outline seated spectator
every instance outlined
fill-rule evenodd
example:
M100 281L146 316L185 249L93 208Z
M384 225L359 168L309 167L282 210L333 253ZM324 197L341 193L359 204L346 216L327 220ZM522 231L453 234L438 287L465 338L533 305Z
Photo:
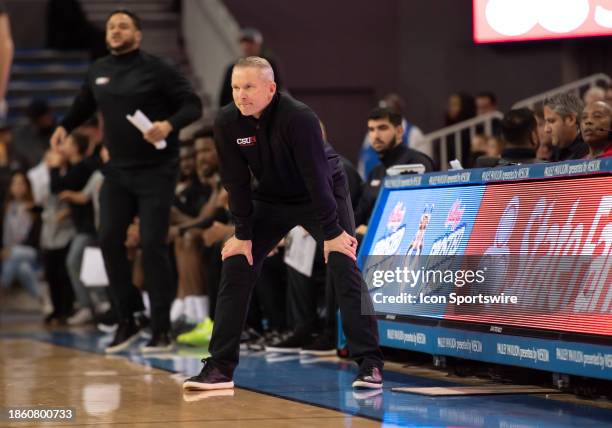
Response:
M489 91L483 91L476 95L475 99L476 109L476 115L479 116L484 115L498 111L497 98L493 92ZM497 118L492 120L492 128L490 132L494 136L499 136L501 133L501 120ZM484 126L479 124L476 128L476 133L484 133ZM474 159L478 156L473 155L470 159Z
M544 101L544 115L546 123L546 131L550 136L554 151L550 161L560 161L584 158L589 152L589 147L581 138L579 130L579 119L581 116L583 105L581 101L573 94L560 94L549 98Z
M65 190L60 193L60 200L80 205L85 205L92 203L94 211L95 227L97 231L99 227L100 206L99 201L100 192L104 179L103 171L105 166L110 160L109 152L103 145L103 131L97 115L95 115L77 129L76 133L87 137L89 144L84 162L93 172L83 189L79 191Z
M176 298L172 305L171 319L176 320L183 316L186 325L206 327L211 334L210 307L207 286L207 277L205 272L208 268L208 260L202 260L203 244L203 230L214 224L219 211L225 212L223 194L218 174L218 160L211 127L206 128L194 134L195 148L195 169L196 175L178 196L173 211L173 224L169 235L173 239L178 275L178 289ZM188 178L191 174L188 161L181 159L181 173ZM184 342L184 337L179 336L179 343Z
M389 109L402 117L402 126L403 130L402 139L402 144L415 150L421 151L431 157L433 154L433 149L429 143L425 138L421 130L405 118L406 103L400 96L394 93L390 93L383 98L379 103L379 107ZM358 166L358 170L362 177L366 178L374 167L380 164L380 160L378 155L371 145L369 139L367 132L361 145L362 146Z
M486 156L498 158L500 157L503 149L503 142L500 138L493 136L489 136L486 143L485 152Z
M5 288L10 286L16 280L35 298L42 304L43 296L38 283L38 252L40 232L40 216L37 208L34 204L29 180L24 172L18 171L11 175L7 199L4 211L3 228L2 265L2 273L0 277L0 285Z
M52 151L48 150L44 160L27 173L32 183L32 189L35 203L42 207L42 224L40 244L45 275L48 284L53 310L45 319L45 324L63 325L67 323L67 319L73 314L74 294L65 263L69 249L69 245L76 232L70 216L70 211L68 205L60 201L58 195L50 193L50 175L46 160L47 156L52 156Z
M580 123L581 133L589 149L588 159L597 159L601 158L612 157L612 108L605 101L597 101L586 106L582 113Z
M182 142L179 152L179 176L177 181L176 192L177 198L186 189L197 179L195 159L195 152L193 140ZM184 203L185 201L180 201Z
M500 138L493 136L484 136L485 140L484 147L484 153L481 155L475 158L475 162L472 164L472 167L481 168L489 168L497 166L499 162L503 148L503 142Z
M448 100L448 106L445 115L444 124L445 128L472 118L476 117L476 105L473 97L465 93L460 92L451 95ZM463 159L459 159L465 166L470 167L469 162L471 156L470 151L471 140L469 130L466 130L461 133L461 149ZM458 157L458 153L456 153L455 140L455 136L450 136L446 141L448 152L448 159L452 160Z
M471 157L470 156L471 161L470 164L475 165L478 159L482 156L486 156L488 139L487 135L481 133L477 133L473 138L471 142L471 149L470 147Z
M5 120L0 119L0 210L1 210L6 199L6 192L9 186L9 182L14 171L27 169L28 165L26 160L13 150L12 144L13 138L12 125Z
M477 116L483 115L497 111L497 99L494 93L490 91L485 91L476 95L475 100L476 108L476 112Z
M49 139L55 128L55 120L51 110L45 100L33 100L26 110L27 122L15 127L14 133L13 144L15 152L27 161L29 166L35 166L41 161L49 146Z
M67 321L72 325L82 324L93 320L96 309L101 310L103 305L101 296L97 302L92 301L88 290L80 279L80 274L82 258L85 248L93 243L96 238L95 218L92 202L82 204L71 202L70 207L71 217L76 229L77 234L72 240L66 261L67 268L75 294L81 309ZM86 154L89 147L89 141L87 137L81 134L73 133L61 143L58 151L53 153L49 158L51 193L60 194L65 191L79 192L83 190L93 173L89 165L86 161ZM63 169L62 166L64 159L68 163Z
M543 103L537 103L534 109L534 113L536 120L537 124L538 140L538 146L536 149L536 158L541 161L550 161L553 155L552 139L550 134L546 132L546 122L544 116Z
M364 232L364 228L367 224L388 168L395 165L406 164L422 164L427 172L434 171L434 163L427 155L407 147L402 144L403 129L401 116L387 108L376 108L370 112L367 125L370 144L379 156L381 163L372 170L368 177L358 206L355 212L355 222L359 234Z
M502 123L502 135L504 139L504 147L501 153L501 157L498 162L499 166L530 164L537 162L535 150L538 144L537 122L532 111L526 108L511 110L505 114Z
M70 204L85 205L90 203L93 205L94 213L94 221L96 232L99 228L100 220L100 191L104 180L104 176L101 170L95 170L90 177L85 186L81 191L63 190L59 196L61 201L64 201ZM108 151L104 146L100 152L100 157L102 164L106 164L109 159Z

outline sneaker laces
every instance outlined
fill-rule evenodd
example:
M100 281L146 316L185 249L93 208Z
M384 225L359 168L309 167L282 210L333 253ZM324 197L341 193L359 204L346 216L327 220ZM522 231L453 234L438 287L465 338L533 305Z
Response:
M368 377L373 376L374 372L373 374L374 369L378 369L380 373L380 370L377 366L371 365L373 366L367 366L362 369L359 370L359 375L364 377Z
M205 358L201 359L201 361L203 363L203 367L202 368L199 376L206 375L212 369L212 365L210 363L210 358Z

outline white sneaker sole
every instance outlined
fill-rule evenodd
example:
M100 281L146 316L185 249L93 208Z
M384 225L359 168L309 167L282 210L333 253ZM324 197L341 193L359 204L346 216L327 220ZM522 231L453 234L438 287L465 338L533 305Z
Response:
M112 325L108 325L100 323L98 323L97 326L98 330L104 333L109 334L115 333L118 327L118 325L116 324Z
M105 352L108 354L112 354L120 352L125 350L129 348L132 344L138 340L140 336L139 332L138 332L125 341L117 345L112 347L110 346L105 348Z
M171 352L175 350L175 348L174 344L172 344L167 346L161 347L151 347L143 346L141 349L141 353L146 354L152 353L156 353Z
M357 400L367 400L367 399L380 396L383 392L383 390L381 389L368 389L366 390L361 390L353 391L353 398Z
M264 351L271 353L278 353L295 354L299 354L302 350L302 348L286 348L280 347L266 346Z
M195 402L205 400L212 397L233 397L235 393L234 389L228 389L210 390L204 391L188 390L184 391L183 396L183 400L186 402Z
M234 381L210 384L191 381L185 381L183 384L183 389L193 391L204 391L226 389L230 389L234 388Z
M332 349L328 350L302 350L300 351L300 355L304 355L323 356L333 356L337 355L337 350L335 349Z
M382 383L373 383L362 381L355 381L351 384L353 388L361 388L378 389L382 389L383 385Z

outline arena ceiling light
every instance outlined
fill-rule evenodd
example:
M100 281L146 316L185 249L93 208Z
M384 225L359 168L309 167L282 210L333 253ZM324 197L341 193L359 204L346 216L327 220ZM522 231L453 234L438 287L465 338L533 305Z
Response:
M612 35L612 0L473 0L473 38L476 43L489 43L568 38L604 36Z

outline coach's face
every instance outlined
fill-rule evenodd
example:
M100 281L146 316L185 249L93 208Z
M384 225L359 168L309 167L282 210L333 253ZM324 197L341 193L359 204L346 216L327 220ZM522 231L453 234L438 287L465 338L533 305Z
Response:
M108 19L106 27L106 41L108 49L115 55L129 52L138 48L142 39L142 33L137 28L131 17L123 13L116 13Z
M276 91L276 85L274 81L267 76L261 69L254 67L235 67L232 74L232 87L233 99L237 107L244 116L252 116L259 118L264 110L271 101Z

